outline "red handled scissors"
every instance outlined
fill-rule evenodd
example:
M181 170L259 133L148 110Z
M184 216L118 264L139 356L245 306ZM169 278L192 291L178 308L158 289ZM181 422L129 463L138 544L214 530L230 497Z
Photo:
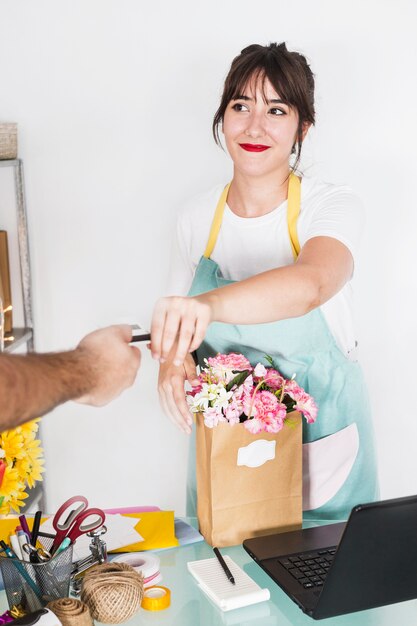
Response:
M74 496L63 503L55 515L52 522L56 533L51 549L53 554L61 545L65 538L68 544L73 542L81 535L96 529L103 525L105 518L105 513L100 508L88 508L88 500L83 496Z

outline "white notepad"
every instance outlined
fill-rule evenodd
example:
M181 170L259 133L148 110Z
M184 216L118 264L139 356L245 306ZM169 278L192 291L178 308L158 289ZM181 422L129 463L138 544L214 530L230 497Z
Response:
M270 593L268 588L263 589L251 578L228 556L223 557L235 580L235 584L232 584L227 578L217 558L213 558L188 562L188 569L197 581L202 590L222 611L226 611L250 605L270 599Z

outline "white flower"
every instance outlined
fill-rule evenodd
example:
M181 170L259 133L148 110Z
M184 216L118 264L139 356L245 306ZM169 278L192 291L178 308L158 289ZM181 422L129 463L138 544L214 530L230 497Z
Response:
M218 387L222 387L220 385L203 383L201 392L200 392L193 397L188 396L188 401L192 412L205 412L210 405L210 403L216 400Z
M221 385L217 385L217 399L214 401L213 406L218 408L225 409L226 409L229 404L229 401L233 394L234 393L230 391L226 391L226 388Z
M267 372L265 366L260 363L258 363L255 368L254 371L254 375L258 378L264 378Z
M1 447L0 449L0 459L5 458L6 454L4 450Z

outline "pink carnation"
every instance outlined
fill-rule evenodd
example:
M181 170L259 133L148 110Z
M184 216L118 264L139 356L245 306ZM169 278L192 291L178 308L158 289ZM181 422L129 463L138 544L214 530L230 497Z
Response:
M219 379L226 380L228 383L234 376L234 371L242 371L247 370L252 371L252 367L248 359L241 354L234 353L226 354L219 354L215 357L210 357L207 361L214 375L219 377Z
M220 407L208 407L204 412L204 423L207 427L212 428L218 425L218 423L226 421L224 417Z
M208 362L211 367L216 368L220 368L237 370L241 371L246 370L251 370L252 372L252 367L248 359L244 355L236 353L224 354L219 353L216 357L212 357L208 358Z
M308 423L312 423L315 422L318 412L318 407L313 398L313 397L306 393L304 389L302 388L292 379L285 384L285 393L289 395L296 403L293 409L302 413Z
M239 419L243 412L242 402L236 399L232 398L231 403L226 407L225 412L225 416L227 420L231 425L239 423Z
M285 381L284 377L276 370L271 368L272 369L268 369L265 378L265 383L272 389L276 390L281 389Z
M310 395L303 391L299 396L295 405L294 409L301 412L304 416L308 424L315 422L318 412L318 407L314 400Z
M244 427L252 434L257 434L263 431L263 424L261 420L257 418L251 418L253 419L246 420L244 423Z
M233 388L233 398L240 400L243 400L243 397L246 395L252 396L254 383L251 373L245 380L242 385Z
M261 430L269 432L279 432L283 426L286 415L286 406L278 401L275 395L268 391L258 391L252 403L252 397L245 395L244 402L244 412L249 417L249 421L254 417L262 426ZM255 428L255 425L251 427L249 425L247 429Z
M302 395L306 393L298 384L294 379L290 379L292 380L288 380L285 384L285 393L289 395L293 400L297 401Z

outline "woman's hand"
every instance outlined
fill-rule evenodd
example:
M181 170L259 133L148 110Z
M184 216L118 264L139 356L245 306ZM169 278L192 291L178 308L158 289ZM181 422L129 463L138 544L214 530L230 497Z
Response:
M199 384L196 371L196 367L192 355L186 355L183 365L175 366L171 360L161 364L160 368L158 384L158 389L161 406L164 412L171 420L175 424L187 434L191 434L192 417L187 404L185 395L184 384L186 380L192 385Z
M162 364L166 361L177 340L177 345L172 358L173 365L178 367L184 362L187 354L197 349L203 341L208 326L213 319L212 307L203 296L189 297L172 296L159 299L156 304L154 309L151 327L151 349L153 358L159 360Z

